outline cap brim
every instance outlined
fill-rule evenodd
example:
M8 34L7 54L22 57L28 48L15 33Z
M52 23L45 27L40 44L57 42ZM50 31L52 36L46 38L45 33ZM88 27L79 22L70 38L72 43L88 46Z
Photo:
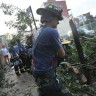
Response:
M59 20L63 20L63 17L57 14L57 13L44 8L40 8L38 9L37 9L36 13L40 15L42 15L48 12L49 12L56 15L58 19Z
M41 8L37 9L36 13L40 15L43 15L46 11L46 9L44 8Z

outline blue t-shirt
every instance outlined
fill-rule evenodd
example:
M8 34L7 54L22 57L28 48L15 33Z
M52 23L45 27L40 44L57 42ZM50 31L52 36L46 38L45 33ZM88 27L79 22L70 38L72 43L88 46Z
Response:
M11 53L13 57L16 56L17 56L17 52L15 48L12 46L9 48L9 53Z
M16 50L18 54L19 54L25 51L24 45L23 44L19 44L16 46Z
M35 59L33 56L35 63L34 65L33 63L34 68L33 66L34 70L41 71L45 71L50 70L51 67L52 69L52 62L56 53L59 48L62 48L62 45L60 41L59 35L57 31L58 30L56 30L53 28L47 27L43 29L43 33L40 39L34 52ZM36 40L37 37L38 39L38 36L35 36L37 35L41 32L37 31L35 35L34 37L36 37L35 39ZM36 41L35 42L34 40L33 45L34 47L34 45Z

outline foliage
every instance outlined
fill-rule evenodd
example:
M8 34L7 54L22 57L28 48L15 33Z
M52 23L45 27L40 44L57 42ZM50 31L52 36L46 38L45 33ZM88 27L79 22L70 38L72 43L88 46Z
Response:
M79 34L80 36L80 40L83 50L85 58L88 64L89 61L89 63L95 61L96 59L96 45L95 47L96 43L96 34L93 36L92 37L84 34L79 33L81 34ZM69 55L71 59L71 62L75 63L80 61L78 61L78 56L77 52L74 41L70 44L70 49L66 49L70 52L68 53L72 53Z
M64 86L68 92L72 94L72 96L84 96L84 94L88 94L90 96L89 94L91 94L91 96L94 96L95 92L95 90L93 86L92 85L88 85L81 83L79 79L78 80L78 75L75 74L71 72L68 68L64 67L59 67L58 69L58 73L61 75L59 76Z
M26 28L27 30L28 25L32 31L32 24L31 26L32 22L33 24L32 17L30 17L26 14L27 13L23 11L19 11L16 15L17 16L16 21L13 21L5 22L6 25L10 27L8 28L16 28L20 31L25 31Z
M95 92L95 88L91 85L83 85L78 79L78 75L73 74L69 69L65 67L64 68L60 67L62 68L58 68L58 73L60 74L59 78L60 77L64 85L70 93L72 93L73 96L83 96L84 93L90 94L92 94L88 96L96 96L93 94L96 94ZM80 36L80 41L83 49L84 55L86 61L86 65L90 64L93 65L91 64L96 64L96 33L93 37L83 34L79 34ZM73 42L69 45L69 49L68 47L64 49L66 50L64 51L69 51L67 52L68 54L66 61L72 63L72 64L76 64L78 63L80 64L76 48L74 41L71 41ZM92 82L96 81L96 73L95 75L96 71L92 69L91 68L90 66L90 68L91 70L90 70L92 78ZM81 70L80 72L82 72Z
M23 37L23 32L20 32L16 35L12 35L12 40L11 38L10 43L11 41L15 43L13 44L16 45L16 41L17 39L21 39L22 35Z
M86 38L82 37L83 41L82 39L82 44L85 56L86 56L87 62L88 63L94 62L96 59L96 45L95 47L96 43L96 37L90 38Z
M10 28L15 28L20 31L24 31L28 28L26 27L30 27L30 28L32 32L32 26L33 20L32 16L26 14L26 10L25 9L21 9L13 5L8 4L4 3L2 3L0 7L3 11L4 14L7 15L11 16L14 15L15 17L15 19L8 22L5 22L6 25ZM37 21L39 20L34 20Z
M21 37L22 35L23 37L23 32L26 31L27 28L29 27L31 31L33 30L32 26L33 22L33 17L30 15L26 14L26 10L25 9L21 9L16 6L4 3L2 3L0 7L5 15L13 16L16 17L12 20L4 23L10 28L8 29L13 28L17 29L18 33L17 35L13 35L12 41L14 42L17 40L15 39L20 39ZM8 43L11 41L6 38L8 41ZM38 20L35 19L36 23Z
M4 14L7 15L12 15L14 12L14 10L19 10L21 9L15 6L3 3L2 3L0 7L2 9Z

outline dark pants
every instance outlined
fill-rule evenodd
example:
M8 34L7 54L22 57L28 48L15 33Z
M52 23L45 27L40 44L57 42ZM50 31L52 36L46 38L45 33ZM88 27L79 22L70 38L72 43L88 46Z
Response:
M19 55L19 56L23 63L23 65L25 69L25 70L30 71L31 69L31 65L30 58L28 58L28 56L24 54L23 54Z
M42 72L38 71L40 72L33 71L34 74L32 75L35 75L35 80L37 77L37 82L36 80L37 84L39 83L40 84L39 89L39 96L72 96L72 95L65 91L64 94L61 90L64 88L61 82L57 82L60 81L56 79L56 73L55 69L53 69L47 72ZM45 81L43 80L46 79ZM49 78L49 82L48 80ZM41 80L38 80L39 79Z
M18 73L19 73L19 68L22 74L23 71L24 73L24 69L22 64L18 64L20 65L14 65L15 72Z
M41 71L35 71L33 68L33 75L35 79L36 82L38 82L38 78L42 83L42 79L43 81L45 78L52 79L50 80L55 79L56 79L56 75L55 70L52 69L46 72L44 71L45 72Z

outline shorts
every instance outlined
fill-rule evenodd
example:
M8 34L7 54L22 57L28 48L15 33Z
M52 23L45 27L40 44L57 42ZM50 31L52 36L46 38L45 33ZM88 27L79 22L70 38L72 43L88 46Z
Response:
M8 57L8 55L5 55L4 58L7 59Z

